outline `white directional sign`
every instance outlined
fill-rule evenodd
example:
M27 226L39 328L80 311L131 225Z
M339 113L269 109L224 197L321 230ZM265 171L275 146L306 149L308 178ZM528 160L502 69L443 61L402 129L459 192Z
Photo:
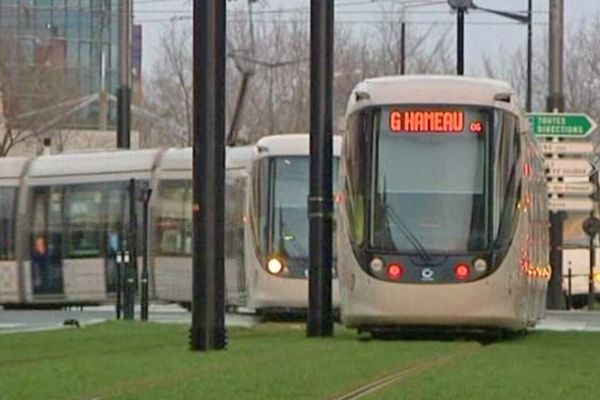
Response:
M548 182L547 185L549 194L560 194L579 195L583 195L585 196L593 194L597 189L596 185L591 182Z
M588 198L551 198L547 200L550 211L592 211L594 205L592 200Z
M539 142L538 147L543 153L550 154L583 154L581 155L592 154L594 151L594 144L590 142L578 141L580 142Z
M544 159L545 168L547 169L546 176L551 178L554 177L585 177L591 175L594 169L588 161L584 159Z

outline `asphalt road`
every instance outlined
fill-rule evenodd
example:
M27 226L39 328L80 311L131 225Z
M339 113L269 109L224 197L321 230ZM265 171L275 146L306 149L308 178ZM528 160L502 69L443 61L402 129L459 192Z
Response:
M95 307L74 308L69 310L0 310L0 334L5 333L57 329L63 328L64 320L75 319L82 325L87 325L104 322L115 318L114 306L99 306ZM176 305L151 305L149 311L149 318L152 322L191 324L191 314L186 310ZM226 314L226 326L253 326L257 320L253 315ZM139 308L136 308L136 319L139 320Z
M49 311L45 310L0 310L0 334L31 331L58 329L62 328L64 320L75 319L82 325L87 325L104 322L115 318L114 306L100 306L98 307L86 307L79 309ZM579 311L547 311L546 318L538 323L535 329L558 331L600 331L600 311L593 312ZM191 324L191 314L186 310L176 305L151 305L149 313L152 322ZM257 323L258 319L251 315L226 314L226 326L251 326ZM139 309L136 309L136 319L139 319Z

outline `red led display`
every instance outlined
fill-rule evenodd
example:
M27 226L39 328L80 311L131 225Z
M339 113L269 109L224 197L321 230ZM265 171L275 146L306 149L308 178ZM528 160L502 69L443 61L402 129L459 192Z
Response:
M423 132L430 133L459 133L464 131L465 121L464 111L445 111L391 110L389 116L389 130L395 133L419 133ZM479 129L484 129L480 125Z

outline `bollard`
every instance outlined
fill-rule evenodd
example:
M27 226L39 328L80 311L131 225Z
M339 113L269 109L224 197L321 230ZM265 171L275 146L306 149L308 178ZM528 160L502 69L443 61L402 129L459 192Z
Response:
M123 280L122 269L123 257L124 259L123 251L119 250L116 257L117 278L116 287L116 302L115 307L116 315L116 319L120 321L122 314L122 284Z
M567 310L571 310L572 308L572 270L570 267L568 270L568 289L567 306Z

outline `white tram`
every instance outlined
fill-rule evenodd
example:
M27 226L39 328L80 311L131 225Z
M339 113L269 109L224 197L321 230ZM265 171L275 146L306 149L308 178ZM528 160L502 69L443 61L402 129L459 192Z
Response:
M309 230L307 203L309 191L309 135L278 135L263 138L256 143L256 153L250 172L248 195L247 221L245 233L245 287L246 306L259 312L302 311L308 308ZM334 137L333 161L334 181L337 181L338 160L341 149L341 137ZM335 309L339 307L339 297L335 265L337 261L334 248L334 265L332 291L332 303ZM334 182L334 194L337 186Z
M376 334L389 329L441 328L521 330L533 325L544 314L547 283L549 278L547 198L543 164L513 90L505 83L493 80L446 76L412 76L370 79L358 84L352 92L347 107L340 175L341 203L338 207L338 246L342 321L348 326Z
M129 214L128 181L134 178L139 189L151 188L153 193L149 203L148 242L151 299L181 303L187 307L191 302L192 248L192 149L185 148L47 155L34 158L0 158L0 303L6 307L28 305L98 304L114 301L117 287L117 250L126 248ZM226 302L229 307L276 311L302 310L307 308L308 238L307 204L309 180L309 136L305 134L266 136L255 146L226 148L225 272ZM141 273L142 239L142 204L138 201L138 273ZM336 137L334 144L336 178L341 139ZM334 306L338 306L337 282L334 281ZM277 255L278 268L271 259Z
M126 186L131 178L136 179L139 187L151 185L153 172L160 159L161 150L143 150L131 152L114 152L52 155L42 156L32 159L8 158L0 160L4 165L0 181L16 185L2 188L1 208L7 212L0 230L10 234L0 237L3 259L0 270L0 302L6 306L22 304L84 304L105 302L114 296L117 282L116 251L120 247L128 211Z

